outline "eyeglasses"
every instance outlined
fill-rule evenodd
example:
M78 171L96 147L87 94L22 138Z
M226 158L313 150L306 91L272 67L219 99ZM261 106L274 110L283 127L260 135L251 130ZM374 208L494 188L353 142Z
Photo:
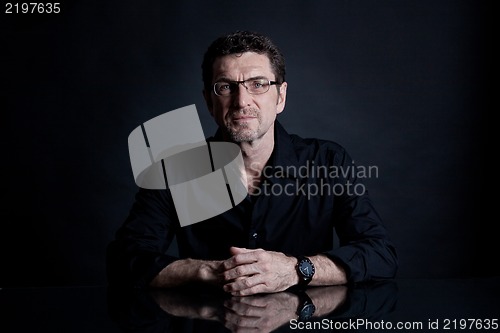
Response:
M266 78L253 78L248 80L240 81L224 81L216 82L213 87L214 93L218 96L229 96L234 94L238 89L239 84L241 84L245 87L249 94L257 95L265 93L269 91L271 85L280 85L281 83L275 81L271 81Z

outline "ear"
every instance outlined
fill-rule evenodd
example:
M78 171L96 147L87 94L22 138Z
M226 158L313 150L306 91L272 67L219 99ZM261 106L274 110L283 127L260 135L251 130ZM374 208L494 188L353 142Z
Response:
M211 93L206 91L207 90L203 90L202 92L208 109L213 118L213 105L212 100Z
M283 82L279 87L278 97L277 106L277 114L281 113L284 109L286 101L287 86L287 82Z

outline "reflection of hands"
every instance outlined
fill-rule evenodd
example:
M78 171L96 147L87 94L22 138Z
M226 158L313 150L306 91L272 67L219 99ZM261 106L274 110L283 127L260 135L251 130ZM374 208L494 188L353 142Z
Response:
M225 310L223 304L224 299L222 294L212 290L205 294L194 292L181 288L179 289L157 289L151 291L151 295L162 310L174 316L180 317L200 319L222 321Z
M209 320L219 322L232 332L270 332L298 317L297 312L300 300L296 294L288 291L266 294L262 294L243 297L230 297L216 289L206 290L180 289L170 289L152 290L151 295L162 310L174 316L188 318ZM347 291L347 286L331 286L327 287L315 287L307 289L307 293L313 302L316 308L315 316L320 316L330 313L345 302Z
M251 296L247 297L233 297L223 303L226 309L224 325L232 332L260 332L265 333L270 332L290 321L292 319L297 317L296 312L298 305L298 299L296 295L288 292L283 292L272 294Z
M288 292L265 294L243 297L233 297L227 298L224 294L218 293L214 293L202 294L180 289L165 289L161 290L153 290L151 294L155 301L160 307L164 311L174 316L188 318L210 320L220 322L232 332L270 332L293 319L297 317L296 312L298 305L298 298L295 294Z
M111 317L128 331L145 332L149 327L162 328L173 325L172 321L179 321L174 325L191 325L194 319L205 319L197 323L211 332L230 329L234 332L257 331L267 332L283 323L298 318L296 312L300 298L290 291L244 297L231 297L216 287L209 287L203 284L188 287L145 290L128 290L109 288L108 293L109 310ZM312 321L327 317L331 320L343 320L347 318L367 318L373 320L383 319L384 315L394 310L397 300L397 284L392 281L379 281L381 282L351 286L310 287L306 291L316 308Z
M239 296L252 295L260 293L270 293L282 291L294 285L298 282L298 276L294 268L295 267L296 259L279 252L267 251L260 249L253 250L240 248L232 247L230 252L233 256L222 263L225 270L222 274L226 283L223 289L235 296Z

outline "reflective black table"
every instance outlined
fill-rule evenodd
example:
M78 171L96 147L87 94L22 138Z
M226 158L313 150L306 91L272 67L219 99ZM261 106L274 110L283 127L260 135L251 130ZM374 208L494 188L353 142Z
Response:
M287 291L274 294L245 297L232 297L217 290L199 286L165 290L135 290L100 287L22 288L4 288L0 290L0 315L2 332L173 332L329 332L333 331L378 332L500 332L500 277L473 279L402 279L350 286L312 287L304 291Z

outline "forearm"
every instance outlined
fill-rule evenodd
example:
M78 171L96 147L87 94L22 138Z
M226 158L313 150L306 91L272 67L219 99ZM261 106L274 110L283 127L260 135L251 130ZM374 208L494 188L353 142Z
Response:
M326 286L346 284L348 282L346 273L342 266L339 265L324 255L320 254L320 255L311 256L307 257L313 262L315 269L315 273L309 285L312 286ZM291 278L288 282L291 288L299 283L299 276L297 272L297 266L298 260L296 259L291 261L290 265L288 267L289 275Z
M309 285L314 286L339 285L348 283L346 273L343 267L337 264L326 256L324 255L316 255L308 258L314 263L315 269L315 273Z
M190 259L181 259L170 264L160 271L151 282L149 286L153 287L162 288L173 287L189 283L197 282L201 282L213 284L221 284L221 267L220 269L221 261L210 261Z

